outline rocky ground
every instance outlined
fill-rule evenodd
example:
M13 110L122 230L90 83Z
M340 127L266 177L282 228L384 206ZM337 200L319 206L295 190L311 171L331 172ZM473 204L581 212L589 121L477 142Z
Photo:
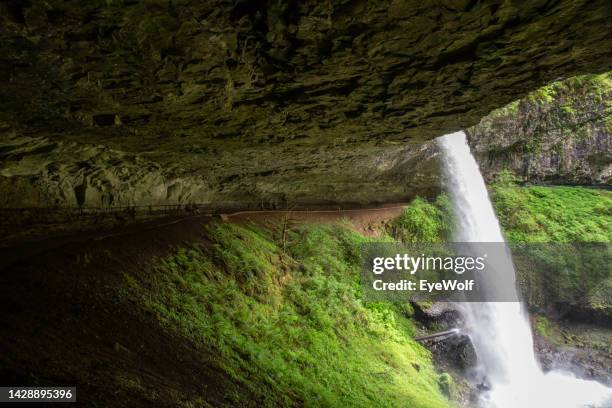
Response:
M541 364L546 371L553 370L560 370L570 372L582 378L595 380L612 387L612 374L610 370L612 363L612 352L610 352L610 344L612 344L612 325L600 325L567 319L561 320L552 319L542 316L534 316L535 348Z

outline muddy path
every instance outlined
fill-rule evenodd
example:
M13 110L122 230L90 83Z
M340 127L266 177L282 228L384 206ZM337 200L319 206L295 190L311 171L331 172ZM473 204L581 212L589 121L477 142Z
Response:
M197 214L161 217L153 220L137 221L126 225L92 230L65 232L59 235L51 233L46 237L36 236L14 241L6 239L0 240L0 271L22 260L72 244L82 245L87 242L108 240L114 238L124 236L131 237L145 236L182 235L186 238L193 235L194 226L200 226L215 219L230 222L244 223L249 222L260 223L289 221L298 223L302 222L329 223L345 220L357 231L365 235L375 235L386 222L399 216L406 204L398 203L378 207L349 209L293 210L255 210L213 214Z

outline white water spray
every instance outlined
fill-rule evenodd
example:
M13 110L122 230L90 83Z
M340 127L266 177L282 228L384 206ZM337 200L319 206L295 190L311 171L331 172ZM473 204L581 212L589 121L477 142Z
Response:
M515 289L512 302L481 302L464 303L463 307L472 340L481 366L490 383L491 390L483 396L483 406L495 408L547 408L612 407L612 391L597 382L581 380L570 375L556 372L544 374L539 367L534 353L531 329ZM478 243L505 242L500 227L489 199L485 184L476 162L471 153L464 132L457 132L438 138L443 157L443 169L457 222L455 241L472 243L477 248ZM505 255L495 257L493 267L499 270L507 271L503 277L496 274L480 275L478 284L486 289L488 299L496 299L496 291L505 291L507 298L508 288L516 288L515 275L510 252L506 251Z

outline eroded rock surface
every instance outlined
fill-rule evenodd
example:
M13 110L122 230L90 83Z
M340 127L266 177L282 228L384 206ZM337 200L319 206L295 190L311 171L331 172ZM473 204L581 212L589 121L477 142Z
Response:
M612 69L610 1L362 1L197 1L189 0L136 2L131 0L30 2L13 0L0 4L0 106L2 206L142 204L211 201L245 201L249 203L369 203L402 200L431 188L430 168L407 162L422 155L423 141L477 123L483 115L556 78Z
M467 131L469 141L484 174L490 179L507 169L525 181L564 184L610 184L612 180L612 72L596 76L579 76L547 86L514 103L493 112Z

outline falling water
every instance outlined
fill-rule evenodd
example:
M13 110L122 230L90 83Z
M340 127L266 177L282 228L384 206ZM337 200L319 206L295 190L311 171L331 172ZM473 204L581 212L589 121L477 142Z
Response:
M479 277L479 285L486 288L488 299L499 299L495 291L512 289L513 302L467 302L462 305L470 331L470 336L477 354L479 363L492 389L482 397L482 405L488 408L521 408L540 407L545 408L612 407L612 391L597 382L578 379L569 374L554 372L544 374L538 365L533 348L533 340L528 320L516 292L515 274L510 253L507 249L504 254L488 261L498 270L503 270L505 275L483 274ZM443 157L443 169L457 222L455 241L471 243L477 253L478 243L505 242L500 227L489 199L485 184L476 162L470 151L464 132L457 132L438 138Z

